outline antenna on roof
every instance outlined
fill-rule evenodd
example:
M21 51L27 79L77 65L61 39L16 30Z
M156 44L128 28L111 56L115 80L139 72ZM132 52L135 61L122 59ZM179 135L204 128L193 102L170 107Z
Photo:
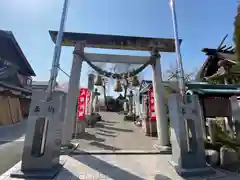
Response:
M217 49L217 50L221 49L222 46L228 36L228 34L226 34L222 40L220 44Z

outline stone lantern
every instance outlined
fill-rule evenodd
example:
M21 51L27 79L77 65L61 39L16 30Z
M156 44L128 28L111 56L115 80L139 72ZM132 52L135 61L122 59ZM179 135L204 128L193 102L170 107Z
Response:
M129 109L128 114L124 117L124 121L125 120L133 121L134 120L133 105L133 93L131 90L127 96L128 98L128 105Z
M99 113L97 113L98 111L98 97L100 94L97 89L96 87L95 89L92 93L91 104L91 109L90 113L91 111L90 115L87 115L86 117L88 124L88 126L93 127L95 126L96 122L101 120L101 117Z
M94 113L98 112L98 105L100 93L99 93L97 88L95 88L95 90L93 92L92 105L93 103L93 111Z
M129 109L128 115L131 116L133 115L133 93L131 90L130 93L126 96L128 97Z

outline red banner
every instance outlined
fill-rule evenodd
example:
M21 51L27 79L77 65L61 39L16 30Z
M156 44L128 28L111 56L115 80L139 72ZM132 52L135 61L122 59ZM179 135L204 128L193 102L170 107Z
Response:
M87 100L88 89L86 88L80 88L80 92L78 100L78 120L84 120L85 113L87 108L86 104Z
M151 89L153 88L149 89L149 101L150 115L150 120L151 120L155 121L156 119L155 109L154 96L153 89Z

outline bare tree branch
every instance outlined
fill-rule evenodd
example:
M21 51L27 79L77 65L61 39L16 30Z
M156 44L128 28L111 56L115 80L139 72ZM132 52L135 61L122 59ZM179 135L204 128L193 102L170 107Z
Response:
M179 74L177 66L171 65L170 65L168 70L166 70L165 77L166 77L168 81L177 81L179 76ZM198 71L192 71L194 72L190 72L186 73L185 71L184 77L186 82L193 81L195 79L196 73Z

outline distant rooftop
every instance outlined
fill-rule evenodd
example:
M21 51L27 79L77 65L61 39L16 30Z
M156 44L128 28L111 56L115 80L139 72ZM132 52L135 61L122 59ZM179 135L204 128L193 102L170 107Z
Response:
M152 81L150 80L142 80L140 84L140 88L139 89L140 93L146 93L144 92L148 91L149 88L152 88ZM168 87L172 89L172 90L179 91L178 82L176 81L163 81L163 85L164 87Z
M32 85L35 86L48 86L48 83L50 82L46 81L32 81Z

